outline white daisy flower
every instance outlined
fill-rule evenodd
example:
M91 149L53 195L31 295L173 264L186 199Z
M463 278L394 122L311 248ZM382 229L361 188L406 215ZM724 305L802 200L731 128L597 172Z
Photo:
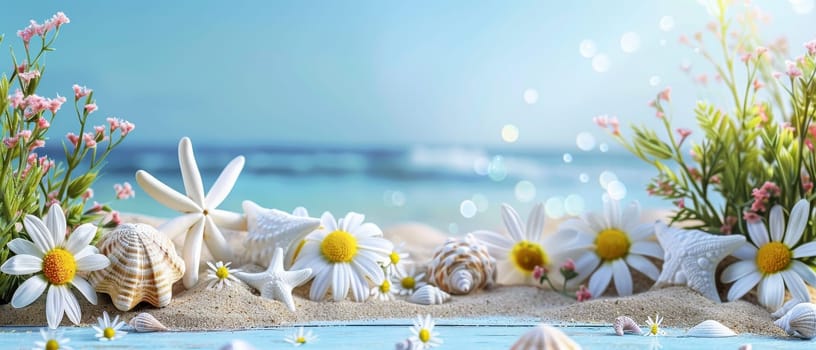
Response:
M91 304L96 304L97 298L94 288L83 278L76 273L105 269L110 263L107 257L98 253L97 249L89 244L95 235L97 228L91 224L84 224L76 228L66 241L66 222L64 214L59 205L55 204L50 207L44 222L35 216L26 215L23 224L32 241L17 238L8 243L8 248L17 254L0 266L0 271L10 275L27 275L36 273L17 288L11 300L11 305L16 308L21 308L33 303L47 288L46 313L49 328L57 328L65 313L74 324L79 324L81 317L81 311L76 298L69 288L72 284Z
M740 298L757 285L759 303L772 311L779 309L783 304L786 288L796 300L811 300L805 283L816 287L816 273L799 259L816 256L816 242L808 242L798 246L810 216L810 206L808 201L803 199L796 203L790 213L786 227L784 221L783 208L779 205L775 205L770 212L768 225L770 233L762 221L746 224L751 242L746 244L732 254L741 260L727 267L721 275L721 280L725 283L735 282L728 291L728 300L732 301Z
M118 315L111 321L107 312L103 310L103 317L98 318L98 326L91 326L98 332L94 335L101 341L110 341L118 339L126 335L128 332L120 330L126 323L120 320Z
M410 329L413 335L408 339L413 343L414 343L418 350L428 349L439 346L444 342L439 338L439 334L433 330L435 325L434 321L431 318L430 314L423 317L419 314L414 322L414 324Z
M654 320L649 316L646 322L647 326L647 330L643 335L649 336L653 336L666 335L665 331L660 328L663 320L657 313Z
M225 264L221 261L214 263L207 261L208 269L208 279L210 279L208 286L208 288L214 288L219 290L230 285L230 282L238 282L238 279L233 274L233 273L242 271L239 269L231 269L230 267L231 261Z
M426 285L425 278L425 272L416 273L416 267L412 265L409 270L397 273L391 276L392 288L394 288L399 295L411 295L420 288Z
M557 270L552 267L563 259L564 252L561 248L573 238L559 234L542 237L542 233L545 223L545 213L543 203L537 203L531 211L525 229L518 213L510 205L502 204L501 210L504 223L510 236L487 231L478 231L471 233L487 246L490 255L496 259L498 271L497 281L502 284L539 284L532 275L536 266L540 266L552 271ZM557 277L555 273L552 277Z
M653 280L658 278L659 270L647 257L663 259L663 250L655 240L654 225L650 223L639 224L640 212L640 205L635 201L621 212L618 201L609 200L604 202L604 214L587 213L580 219L574 219L564 222L559 228L560 232L573 232L577 236L569 250L579 251L579 256L575 261L577 276L572 283L579 284L591 275L588 286L590 294L594 297L601 296L613 279L618 296L631 296L633 287L630 266Z
M370 293L371 297L370 299L375 299L381 301L393 301L394 299L395 288L392 287L391 278L390 274L386 274L386 278L384 278L381 284L372 288Z
M384 267L386 269L386 273L393 276L398 272L404 272L404 267L409 264L413 263L409 253L404 250L405 241L394 247L393 251L389 254L389 259Z
M308 235L290 270L312 268L314 279L310 291L310 300L323 300L330 290L333 301L345 300L350 289L353 301L362 302L369 296L369 280L376 285L381 285L386 276L380 266L387 262L393 249L393 244L382 237L382 230L372 223L363 223L364 215L352 212L336 222L331 213L327 212L321 216L321 227Z
M62 336L61 332L59 332L55 329L50 329L47 331L44 329L40 329L40 333L42 337L43 341L35 341L35 347L31 350L73 350L73 348L67 345L71 340Z
M283 340L295 346L300 346L304 344L311 343L315 342L319 337L313 333L312 330L304 331L304 327L299 327L295 332L285 337Z

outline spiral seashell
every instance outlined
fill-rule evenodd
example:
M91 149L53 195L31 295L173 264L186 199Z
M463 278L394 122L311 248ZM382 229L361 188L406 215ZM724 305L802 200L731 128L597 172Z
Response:
M135 332L141 333L152 332L162 332L170 330L160 322L152 315L148 313L139 313L128 322L128 325L133 328Z
M805 339L811 339L816 337L816 305L806 302L800 303L793 307L779 319L773 323L790 335Z
M714 320L706 320L688 330L685 336L692 337L710 338L721 337L729 337L738 335L734 331L718 322Z
M430 285L425 285L408 297L407 301L412 303L426 305L438 305L442 304L447 301L452 297L447 293L434 286Z
M643 333L639 326L632 318L625 316L619 316L614 320L613 325L616 335L621 336L625 333L629 333L639 335Z
M100 253L108 257L110 264L106 269L90 272L89 281L97 292L109 294L115 307L122 311L128 311L144 300L156 307L166 307L171 301L173 283L182 278L185 268L183 259L178 255L172 242L164 235L151 226L144 224L123 224L102 238L97 245Z
M458 295L467 294L475 290L491 287L496 279L496 260L490 256L486 247L478 242L472 235L468 234L464 239L457 239L451 238L442 246L436 249L429 267L428 277L431 282L447 293Z
M524 334L511 346L510 350L579 350L582 348L565 334L559 330L553 327L544 324L540 324L533 329Z

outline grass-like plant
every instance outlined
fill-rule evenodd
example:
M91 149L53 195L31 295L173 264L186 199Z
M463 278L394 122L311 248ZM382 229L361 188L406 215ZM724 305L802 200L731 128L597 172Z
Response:
M671 222L683 221L688 226L719 234L747 234L746 223L768 219L770 208L777 203L789 211L797 201L804 198L814 204L813 179L816 175L816 126L813 121L816 110L816 88L814 62L816 58L816 41L805 43L803 56L787 60L787 45L782 41L765 45L758 37L757 26L763 15L753 8L732 18L727 16L727 1L720 0L710 10L717 18L707 26L707 31L694 34L692 39L681 37L680 42L690 47L711 63L716 73L712 83L724 88L729 101L725 106L700 99L693 112L703 134L701 139L688 137L692 131L672 124L671 89L662 90L651 103L663 126L661 132L633 125L631 137L622 135L617 120L606 117L595 118L596 123L605 128L630 152L657 169L657 174L646 188L649 193L672 201L677 207ZM816 224L807 226L802 241L812 241L816 236ZM694 80L707 84L707 76L700 76Z
M97 109L92 90L77 85L73 86L73 111L79 127L77 134L69 133L62 143L65 159L59 163L42 152L47 142L57 142L48 137L51 123L72 123L71 115L56 117L69 98L59 96L48 98L36 95L37 87L45 75L44 56L55 49L53 45L63 27L70 19L60 12L41 24L31 21L29 26L17 32L24 45L25 57L21 62L11 51L11 75L4 74L0 78L0 109L2 146L0 144L0 265L9 259L11 254L6 244L16 238L28 238L28 234L23 230L22 221L27 214L41 217L50 205L57 203L64 208L69 229L93 221L99 226L115 226L118 220L116 212L106 205L88 203L94 194L91 188L111 151L122 142L135 127L132 123L110 117L103 125L95 126L91 123ZM28 276L11 276L0 273L0 303L7 303L18 286ZM131 193L124 193L125 185L118 197L127 197Z

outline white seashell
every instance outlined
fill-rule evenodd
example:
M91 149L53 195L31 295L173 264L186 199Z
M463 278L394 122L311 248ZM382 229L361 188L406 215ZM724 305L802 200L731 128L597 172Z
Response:
M771 314L771 317L775 319L779 319L780 318L790 311L793 307L801 303L808 302L810 301L805 301L794 298L786 302L777 310Z
M779 319L773 323L790 335L805 339L811 339L816 337L816 305L809 303L800 303L793 307L784 315Z
M685 336L692 337L710 338L721 337L729 337L738 335L734 331L718 322L714 320L706 320L688 330Z
M614 320L613 325L616 335L621 336L625 333L629 333L639 335L643 333L639 326L634 320L629 317L625 316L619 316Z
M226 344L219 349L221 350L253 350L257 349L245 341L239 340L234 340L227 344Z
M168 237L147 224L121 224L113 231L104 236L97 244L100 253L107 256L111 264L103 270L94 271L89 274L89 281L97 292L109 294L115 307L122 311L128 311L144 300L156 307L168 306L171 300L173 284L184 276L185 263L177 253L173 244Z
M289 268L293 262L295 249L306 236L320 226L320 219L305 217L291 214L275 209L264 208L251 201L245 200L242 205L247 217L247 234L244 241L247 256L252 262L266 268L274 255L275 248L282 248L287 259L284 259L284 267Z
M437 305L442 304L447 301L451 298L450 294L449 294L434 286L430 285L425 285L416 291L408 297L407 301L412 303L426 305Z
M540 324L533 329L524 334L511 346L510 350L557 350L561 349L566 350L570 349L575 350L579 350L582 348L565 334L559 330L553 327L544 324Z
M752 344L743 344L737 349L740 350L752 350Z
M413 344L413 342L409 339L405 339L404 341L400 342L395 345L395 350L415 350L419 348L417 345Z
M457 239L451 238L442 246L436 249L428 270L429 281L447 293L459 295L469 293L475 290L492 287L496 278L496 260L489 255L487 248L472 236L468 234L464 239Z
M168 331L169 329L160 322L152 315L148 313L140 313L131 319L128 324L138 333L153 332L159 332Z

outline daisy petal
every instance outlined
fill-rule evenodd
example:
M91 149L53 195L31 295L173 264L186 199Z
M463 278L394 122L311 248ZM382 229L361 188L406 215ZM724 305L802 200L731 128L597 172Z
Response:
M614 282L617 292L619 296L628 296L632 294L633 286L632 281L631 274L628 267L623 259L617 259L612 262L612 269Z
M782 305L784 296L784 282L780 273L773 273L765 276L759 284L758 291L758 296L760 304L771 310L776 310Z
M341 230L348 232L355 232L358 227L364 222L365 216L362 214L354 212L348 212L345 217L340 220L339 225Z
M55 240L54 241L55 246L62 246L67 231L66 226L66 220L62 208L57 204L50 207L48 212L45 217L45 226L52 234Z
M607 263L603 263L595 272L590 279L588 288L593 298L596 298L601 296L608 286L613 274L611 264Z
M349 264L345 263L334 263L331 272L332 278L332 296L334 301L340 301L345 300L348 294L352 271L351 273Z
M794 299L801 300L810 300L810 296L807 288L802 278L793 270L788 269L781 272L782 277L787 288L791 293Z
M816 242L808 242L798 247L793 250L793 258L799 258L816 256Z
M86 247L89 246L95 235L97 230L96 226L90 223L86 223L78 227L73 231L65 245L65 249L72 253L72 254L76 254Z
M636 241L631 245L629 253L649 256L663 260L664 256L664 252L657 242L649 241Z
M352 297L354 301L359 302L364 301L368 295L368 282L362 274L352 274L351 277L352 284L351 287L352 293Z
M383 233L381 229L375 224L371 223L362 223L356 230L354 234L360 237L383 237Z
M497 233L483 230L479 230L471 233L474 237L487 246L491 254L493 254L493 249L498 249L507 250L514 245L514 242L505 236Z
M63 300L59 291L60 288L56 286L52 286L52 287L48 289L46 301L46 312L47 320L49 328L56 329L59 325L63 317L65 305L63 304Z
M721 275L720 280L725 283L730 283L741 279L747 275L758 271L755 262L752 260L743 260L734 263L730 265L723 271Z
M327 266L325 269L315 276L315 277L310 290L310 299L314 301L322 301L325 297L328 291L328 289L331 283L332 273L333 272L330 266Z
M4 273L11 275L27 275L41 271L43 267L43 259L30 255L15 255L6 261L0 268Z
M586 252L574 261L576 269L578 276L575 278L573 283L577 284L579 283L583 283L598 266L601 262L600 258L595 254L591 252Z
M630 266L644 274L648 277L653 280L657 280L660 274L658 269L652 262L640 255L630 254L626 258L626 263Z
M789 247L793 247L798 243L802 236L810 215L810 206L808 200L802 199L796 203L792 209L788 219L788 223L783 242Z
M232 159L222 171L212 186L204 199L204 204L205 208L212 209L218 207L232 190L244 166L245 160L244 156L239 156Z
M76 325L80 324L81 318L81 311L76 297L72 294L67 286L63 285L64 286L52 286L51 290L52 289L56 288L62 300L66 315L67 315L70 321Z
M769 220L768 224L771 235L774 238L773 241L782 242L783 235L785 226L784 225L784 220L781 206L777 205L772 207L769 215ZM756 245L759 247L760 245Z
M29 305L40 297L45 290L48 284L43 275L34 275L20 285L12 296L11 305L15 308L21 308Z
M762 276L758 271L753 271L747 275L735 281L733 285L729 289L727 297L728 301L732 301L736 300L740 298L750 291L761 280Z
M636 225L633 229L627 232L629 234L631 241L641 241L645 240L654 235L654 224L639 224L641 225Z
M21 238L17 238L7 243L7 247L17 255L31 255L39 258L43 258L44 254L42 250L38 249L36 245L30 241Z
M44 252L52 250L55 246L54 238L41 219L32 215L26 215L23 223L26 231L34 244Z
M100 254L92 254L76 261L77 265L77 269L80 271L94 271L103 269L109 266L110 262L109 258L104 255Z
M736 257L741 260L755 260L758 250L753 244L746 242L739 248L730 255Z
M791 268L808 284L816 288L816 273L810 267L798 260L794 260L792 263Z
M502 204L501 208L502 218L505 225L508 231L514 242L525 240L526 236L523 230L520 217L514 208L506 204Z
M588 224L583 220L577 219L570 219L565 221L559 225L558 230L560 231L564 230L568 230L587 233L592 231Z
M533 242L539 242L544 229L545 223L546 214L544 208L544 204L540 202L532 208L528 218L526 234L527 234L527 239Z
M756 222L747 224L748 233L754 245L758 247L761 247L769 243L769 235L764 223L761 221ZM771 215L773 218L774 214L772 211Z
M320 220L324 230L330 233L337 230L337 225L336 221L334 217L330 212L326 211L321 216Z

